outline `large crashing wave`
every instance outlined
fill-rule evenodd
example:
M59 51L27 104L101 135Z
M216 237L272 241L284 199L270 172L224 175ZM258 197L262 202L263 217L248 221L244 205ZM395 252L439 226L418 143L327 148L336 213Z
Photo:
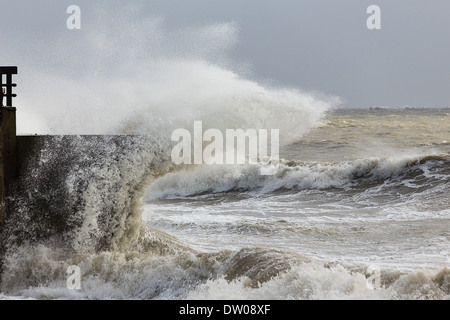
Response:
M197 252L169 235L144 225L140 218L141 198L151 181L175 169L169 158L171 145L169 137L175 128L191 128L194 120L202 120L205 127L221 129L229 128L280 129L281 141L285 143L295 141L316 124L327 110L338 102L336 98L321 98L289 88L271 88L250 80L225 66L226 58L223 54L238 38L235 24L221 24L175 31L165 31L163 19L140 20L122 10L116 16L102 16L88 36L73 43L58 41L43 48L36 44L32 56L17 57L17 52L5 52L5 56L15 57L22 76L20 101L19 132L45 134L91 134L112 136L46 137L29 162L9 203L13 210L2 232L2 269L0 291L8 294L36 298L87 298L92 299L125 298L159 299L170 298L216 298L221 294L229 298L321 298L332 284L335 295L377 295L364 286L365 272L342 267L336 267L289 252L254 248L214 253ZM418 278L416 288L433 287L433 297L441 298L448 294L448 269L439 274L395 282L401 275L395 275L390 283L405 289L405 296L409 295L408 286ZM77 265L82 269L83 291L71 291L66 288L66 270L69 265Z
M111 15L100 12L90 32L72 41L56 41L54 45L41 46L35 42L34 55L18 57L22 77L20 89L28 94L20 96L19 132L60 135L98 135L90 138L59 138L47 139L41 148L35 162L28 165L28 171L24 172L19 191L11 202L14 207L14 230L9 231L14 242L35 241L57 237L75 252L95 252L120 248L118 241L124 241L125 235L135 229L129 218L138 210L143 186L150 184L153 178L165 174L170 168L171 133L177 128L191 129L195 120L202 120L204 128L280 129L281 141L286 143L298 139L318 122L327 110L339 101L334 97L318 97L295 89L267 87L244 77L226 66L226 52L237 40L238 29L233 22L169 31L161 18L135 19L135 9L126 9ZM41 57L52 56L51 65L42 63Z
M226 57L238 40L238 26L234 23L218 23L213 25L175 30L168 28L162 18L136 19L134 11L125 9L115 14L100 16L96 22L91 22L90 32L83 30L83 37L68 38L66 33L51 46L34 48L36 56L19 58L21 71L20 90L26 93L18 96L17 103L20 108L19 132L43 134L83 134L106 135L129 134L150 135L169 142L172 131L179 128L191 129L195 120L203 121L204 128L229 129L241 128L266 129L282 129L281 138L293 142L315 125L329 108L339 103L339 98L304 92L294 88L275 87L262 84L247 77L248 68L241 67ZM43 64L41 57L52 56L51 65Z
M316 124L327 110L337 102L336 98L320 98L289 88L271 88L250 80L227 68L223 54L236 41L237 31L235 24L227 23L175 31L166 31L162 18L138 20L123 11L115 15L101 16L92 32L81 40L59 41L45 47L35 43L34 55L18 57L15 52L5 52L6 56L15 56L21 71L21 96L17 102L20 107L18 130L23 133L51 134L55 137L43 137L27 162L8 204L11 212L2 233L2 268L0 292L38 297L58 296L64 286L65 268L73 263L82 267L88 297L141 297L148 298L161 297L170 286L185 286L189 283L196 284L225 274L230 280L234 278L223 264L234 257L231 251L206 256L190 249L171 236L145 226L140 219L140 200L147 186L156 178L174 169L169 157L171 148L170 134L177 128L190 128L195 120L202 120L205 128L281 129L281 141L288 142L297 139ZM144 273L157 274L161 267L159 282L145 285L137 279ZM274 270L282 271L288 266L278 258L279 263L272 263ZM132 277L137 286L127 291L123 287ZM182 270L184 281L177 282L177 270ZM42 64L43 57L52 57L51 64ZM100 296L95 295L94 288L105 288ZM239 263L235 262L231 270L238 270ZM249 255L266 255L257 251ZM34 289L27 293L29 286L43 289ZM166 267L170 264L177 265L172 269ZM246 272L235 272L241 277ZM241 264L245 271L245 258Z

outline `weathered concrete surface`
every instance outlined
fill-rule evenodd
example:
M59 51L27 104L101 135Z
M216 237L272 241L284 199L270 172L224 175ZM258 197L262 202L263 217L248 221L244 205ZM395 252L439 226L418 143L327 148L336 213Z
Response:
M10 183L16 179L17 175L16 148L16 109L11 107L2 107L0 115L0 204L0 223L2 223L6 216L7 209L5 206L5 198L9 191Z

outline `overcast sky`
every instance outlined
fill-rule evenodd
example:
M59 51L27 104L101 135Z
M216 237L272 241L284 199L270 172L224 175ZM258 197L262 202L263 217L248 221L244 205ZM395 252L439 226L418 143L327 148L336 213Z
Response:
M141 10L135 14L144 17L164 17L166 26L174 29L218 23L235 22L239 31L239 40L228 55L229 60L250 65L254 80L307 90L314 90L342 97L346 106L364 107L369 106L413 106L450 107L450 0L371 0L279 0L275 1L261 0L149 0L125 2L141 4ZM80 6L82 13L82 30L78 31L80 37L92 31L90 21L98 12L93 7L116 11L124 5L125 1L107 0L50 0L0 0L0 32L15 35L14 49L32 54L34 43L50 43L57 35L68 31L66 27L66 8L73 4ZM381 8L381 30L369 30L366 26L368 6L374 4ZM0 64L21 64L10 57L2 59L1 53L8 44L0 43Z

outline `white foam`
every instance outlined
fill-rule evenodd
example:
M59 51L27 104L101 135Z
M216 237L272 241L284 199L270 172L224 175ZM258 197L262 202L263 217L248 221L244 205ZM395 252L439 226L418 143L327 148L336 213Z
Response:
M410 163L417 161L422 157L411 157L407 156L384 159L375 158L355 160L350 162L332 163L301 163L293 166L282 163L274 176L263 176L259 174L260 170L260 165L210 165L191 167L186 170L169 174L157 180L150 186L144 199L148 201L164 198L172 198L190 196L207 192L219 193L232 190L239 191L257 191L261 193L266 193L281 189L296 189L301 190L310 189L344 188L359 184L358 179L369 182L382 181L389 178L394 178L399 175L408 173ZM377 187L383 189L383 183ZM423 165L416 167L421 169Z
M221 129L227 128L282 129L282 136L286 139L296 139L318 121L326 110L340 102L338 98L303 92L294 88L272 87L257 82L248 77L248 72L228 57L231 48L237 43L239 32L237 24L233 22L219 23L197 27L170 29L161 17L135 18L135 11L125 7L112 13L93 12L89 30L83 30L83 36L67 38L67 32L62 33L57 42L41 44L37 41L29 44L32 55L22 52L4 50L4 56L12 55L20 66L20 91L27 94L18 94L17 103L22 113L18 123L18 133L57 134L153 134L169 141L171 133L176 128L190 128L195 120L201 120L207 127ZM6 35L2 35L2 42L7 42ZM52 60L44 64L50 54Z
M224 253L222 258L216 256L185 254L165 257L133 253L105 253L73 257L67 260L42 247L24 254L19 253L21 264L9 265L11 275L16 274L16 278L8 276L2 287L9 289L7 294L1 294L0 299L190 299L269 300L342 299L450 299L450 269L424 269L402 274L380 269L380 281L375 288L369 278L369 267L345 266L341 264L323 262L318 260L304 261L256 285L246 274L233 279L227 279L223 274L229 268L227 256L231 253ZM241 260L240 253L234 253L234 262L242 265L243 270L247 270L247 264L255 260L265 268L277 267L271 260L250 250L248 254L243 253ZM68 264L76 264L81 267L81 291L70 290L66 286L66 269ZM273 258L280 258L279 263L283 263L293 257L275 251ZM28 278L20 276L31 267L33 271ZM26 282L26 287L20 281Z
M435 271L426 270L414 272L402 277L389 287L374 288L369 286L369 282L364 274L356 272L352 273L340 266L329 268L325 268L320 265L312 264L294 268L285 274L275 278L255 289L247 288L245 278L229 283L223 279L208 282L200 286L188 295L188 299L199 300L206 299L213 300L217 299L234 300L331 300L335 299L342 300L353 300L420 299L449 299L450 295L448 291L449 280L448 275L448 269L441 275ZM445 278L441 285L440 280L436 281L440 277Z

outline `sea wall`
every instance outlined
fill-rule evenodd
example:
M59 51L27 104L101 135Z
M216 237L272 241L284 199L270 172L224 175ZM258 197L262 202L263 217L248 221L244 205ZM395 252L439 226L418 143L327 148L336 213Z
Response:
M11 107L1 107L0 114L0 224L4 222L7 214L7 208L5 204L5 200L10 190L11 183L17 178L18 170L17 157L16 150L17 152L16 125L16 109Z

